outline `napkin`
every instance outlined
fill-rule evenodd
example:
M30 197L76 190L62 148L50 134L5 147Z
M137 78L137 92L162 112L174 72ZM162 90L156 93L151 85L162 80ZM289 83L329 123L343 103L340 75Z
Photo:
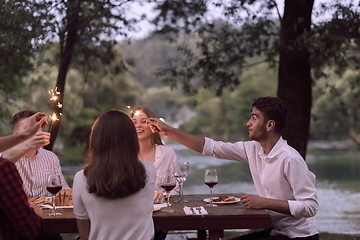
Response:
M154 208L160 208L167 207L167 203L165 202L166 203L158 204L154 204ZM168 205L171 206L171 204Z
M208 213L205 209L204 207L200 206L201 210L200 209L201 213L202 214L200 214L199 210L196 209L196 207L192 207L195 213L195 214L193 212L191 209L191 207L189 207L185 206L183 209L186 215L203 215L209 214Z

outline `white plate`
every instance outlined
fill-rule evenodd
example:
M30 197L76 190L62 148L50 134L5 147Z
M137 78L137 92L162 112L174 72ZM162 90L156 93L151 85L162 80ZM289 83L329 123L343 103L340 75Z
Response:
M241 201L240 200L239 198L235 198L235 200L234 201L222 202L217 202L213 201L214 204L220 205L233 204ZM208 203L210 202L210 198L207 198L203 199L203 201ZM215 200L219 198L220 197L213 197L213 200Z
M73 206L58 206L55 208L60 209L73 209Z
M53 207L52 205L48 204L38 204L39 207L43 209L52 209ZM56 206L56 209L73 209L73 206Z

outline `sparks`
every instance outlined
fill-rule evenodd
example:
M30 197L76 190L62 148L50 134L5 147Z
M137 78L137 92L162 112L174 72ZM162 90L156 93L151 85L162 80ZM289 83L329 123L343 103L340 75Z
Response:
M56 113L54 113L49 117L54 121L59 121L59 119L57 117Z
M54 89L52 89L48 91L51 96L50 100L53 101L54 101L58 100L58 96L60 93L60 92L57 88L57 87Z

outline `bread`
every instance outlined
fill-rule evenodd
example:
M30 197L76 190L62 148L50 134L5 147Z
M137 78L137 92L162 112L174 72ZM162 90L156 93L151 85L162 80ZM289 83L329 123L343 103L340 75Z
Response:
M72 189L62 189L56 194L55 201L56 206L71 206L73 205L72 198Z
M154 199L154 204L160 204L165 202L165 199L162 192L157 190L155 190Z
M29 204L30 203L39 204L47 203L49 202L49 198L48 200L45 196L43 197L32 197L28 199Z

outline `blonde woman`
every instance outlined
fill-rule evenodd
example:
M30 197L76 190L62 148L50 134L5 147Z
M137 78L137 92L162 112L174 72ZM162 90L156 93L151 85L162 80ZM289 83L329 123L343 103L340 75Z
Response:
M157 175L155 189L164 193L165 194L164 190L160 187L160 176L164 175L168 172L174 172L174 162L177 162L177 157L173 149L164 145L158 133L153 133L147 123L147 118L154 118L155 116L152 111L147 108L140 107L135 109L134 109L130 115L136 128L140 146L139 156L141 160L146 161L153 163L157 171ZM156 231L155 234L154 240L163 240L166 238L167 232L165 231ZM178 184L170 193L170 195L177 195L179 192L179 188Z
M160 181L159 177L165 173L174 171L174 162L177 162L177 158L176 154L173 149L164 145L158 133L153 133L147 123L147 119L155 117L152 111L147 108L141 107L134 109L130 115L131 119L132 119L136 129L139 141L140 147L139 155L140 159L144 161L148 161L153 163L157 171L156 190L163 191L160 186ZM171 191L170 195L177 195L179 192L179 185Z

